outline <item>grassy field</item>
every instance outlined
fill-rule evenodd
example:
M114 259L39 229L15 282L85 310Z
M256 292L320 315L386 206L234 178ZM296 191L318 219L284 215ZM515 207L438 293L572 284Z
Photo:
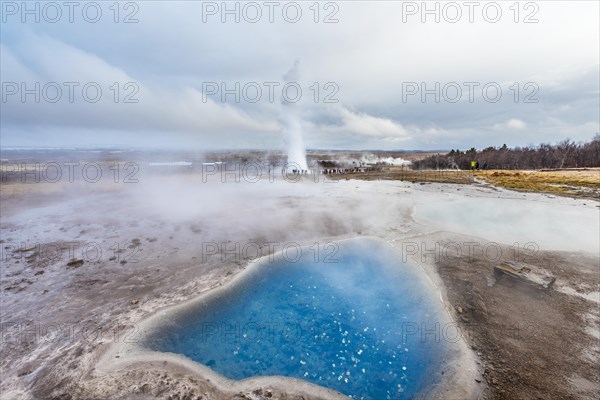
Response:
M382 171L375 172L353 173L335 175L335 179L388 180L397 180L415 182L433 182L463 184L469 184L478 180L482 180L496 186L518 191L539 192L568 196L600 199L600 168L545 170L494 170L464 171L446 170L442 171L430 170L411 170L409 166L384 167Z
M600 168L591 168L589 169L538 170L525 170L513 171L499 170L475 171L474 176L496 186L507 188L507 189L534 192L540 192L579 197L587 197L599 199L600 193Z
M444 183L467 184L474 182L472 171L443 170L439 171L435 170L413 170L406 166L391 166L389 167L383 167L383 170L378 172L360 172L336 175L333 176L337 179L349 179L372 180L397 180L415 182L437 182Z

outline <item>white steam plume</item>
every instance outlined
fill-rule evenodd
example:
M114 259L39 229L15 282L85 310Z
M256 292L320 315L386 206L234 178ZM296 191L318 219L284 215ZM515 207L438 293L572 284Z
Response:
M284 126L283 130L284 142L286 146L288 157L289 169L297 169L308 170L305 147L303 138L300 111L300 106L296 103L290 101L283 96L281 102L282 106L281 111L281 121ZM285 83L298 83L299 73L299 60L295 60L293 67L283 76ZM289 96L290 98L294 96L293 89L290 89Z

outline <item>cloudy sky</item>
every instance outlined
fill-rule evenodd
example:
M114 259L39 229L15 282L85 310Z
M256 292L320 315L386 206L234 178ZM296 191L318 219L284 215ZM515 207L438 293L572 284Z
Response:
M2 146L88 147L92 146L218 149L231 148L277 149L283 147L283 98L296 102L307 148L360 149L439 149L481 147L506 144L513 146L570 139L588 141L599 131L599 1L548 1L520 2L516 8L513 1L479 2L471 8L463 2L428 2L428 14L420 2L383 1L287 2L228 2L224 11L222 2L163 1L103 2L78 2L70 8L62 3L29 2L1 1ZM293 83L285 74L297 63Z

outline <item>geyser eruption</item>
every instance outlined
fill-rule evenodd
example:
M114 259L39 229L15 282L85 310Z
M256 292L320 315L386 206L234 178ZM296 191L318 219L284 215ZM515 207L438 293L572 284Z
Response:
M299 70L299 61L296 60L293 66L283 77L286 86L283 87L290 89L287 91L284 90L281 101L282 106L281 113L281 121L284 126L283 130L284 140L287 150L289 170L298 169L308 171L308 167L306 157L306 152L302 134L299 100L299 94L295 92L294 86L298 87Z
M295 169L308 170L308 167L306 158L306 154L299 117L293 113L284 113L282 118L285 125L283 130L284 134L284 139L286 144L288 159L288 164L290 169Z

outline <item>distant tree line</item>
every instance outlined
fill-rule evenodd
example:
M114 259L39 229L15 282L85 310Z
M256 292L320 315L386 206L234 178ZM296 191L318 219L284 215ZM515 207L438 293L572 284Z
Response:
M470 169L473 161L477 163L479 169L532 169L555 168L600 167L600 135L596 134L590 142L584 143L577 143L569 139L564 140L556 144L543 143L537 146L531 146L508 148L505 144L499 148L489 147L479 151L473 148L466 151L452 150L444 155L433 155L420 160L413 161L412 165L413 169Z

